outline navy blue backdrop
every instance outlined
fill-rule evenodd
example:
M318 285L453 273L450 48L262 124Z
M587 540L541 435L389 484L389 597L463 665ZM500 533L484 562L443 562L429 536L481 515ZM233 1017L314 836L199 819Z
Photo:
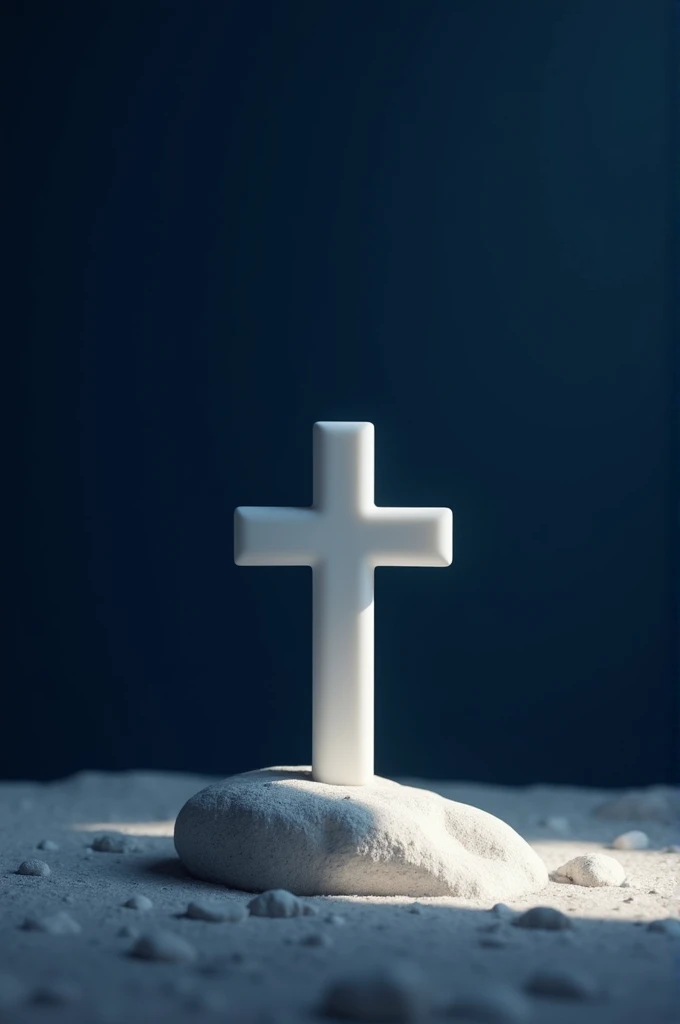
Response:
M315 419L370 419L376 424L377 503L452 506L456 518L453 569L378 570L376 581L377 769L381 772L525 783L540 780L609 785L669 780L675 776L676 697L674 664L671 298L670 9L662 2L543 0L290 0L142 3L25 3L6 6L1 36L5 126L6 327L15 363L4 378L10 452L5 462L7 607L0 776L52 777L83 768L155 767L227 773L271 764L309 762L311 709L311 576L307 569L246 569L233 566L232 511L237 504L305 505L311 501L311 427Z

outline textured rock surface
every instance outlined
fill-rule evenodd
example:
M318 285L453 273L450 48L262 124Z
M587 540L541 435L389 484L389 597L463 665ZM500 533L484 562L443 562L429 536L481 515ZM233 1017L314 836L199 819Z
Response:
M436 793L378 778L368 787L330 786L314 782L307 768L273 768L230 777L197 793L183 806L175 825L175 846L184 865L195 877L249 891L286 889L298 895L441 896L508 898L544 888L548 880L546 867L526 842L506 823L474 807L444 799Z
M554 874L555 880L565 880L577 885L592 887L605 886L621 886L625 878L625 871L619 861L608 855L600 853L592 853L575 857L557 869Z

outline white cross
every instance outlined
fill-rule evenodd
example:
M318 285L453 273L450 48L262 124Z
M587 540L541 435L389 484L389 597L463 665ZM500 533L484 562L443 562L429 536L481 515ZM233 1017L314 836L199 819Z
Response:
M326 784L363 785L373 778L374 650L374 600L373 577L375 566L449 566L452 561L452 511L447 508L387 508L374 505L374 425L367 422L316 422L313 429L314 445L313 506L304 508L238 507L234 516L236 565L264 566L307 565L313 569L313 778Z

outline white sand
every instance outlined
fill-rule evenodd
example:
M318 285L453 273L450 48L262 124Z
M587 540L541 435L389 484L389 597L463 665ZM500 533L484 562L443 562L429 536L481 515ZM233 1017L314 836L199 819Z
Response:
M676 1024L680 1017L679 940L670 933L647 930L646 923L679 914L675 891L680 881L680 854L663 849L680 841L676 826L660 821L606 820L591 814L607 793L554 787L519 789L405 780L481 808L505 820L531 843L552 872L577 855L600 851L615 857L626 870L627 885L590 888L551 882L539 896L507 901L518 912L540 903L561 909L573 920L573 929L551 932L512 927L511 916L490 912L490 900L412 899L338 897L310 900L320 909L318 916L274 920L251 917L240 923L206 921L183 916L190 901L226 894L223 888L187 878L175 854L172 839L174 816L188 797L214 779L160 773L84 774L52 784L0 783L0 1020L78 1024L236 1020L260 1024L311 1020L328 984L342 974L404 958L422 970L433 1011L425 1020L445 1019L436 1015L462 991L504 983L518 990L536 971L569 968L591 977L604 996L594 1001L530 995L528 1020L549 1024ZM129 956L137 934L160 929L181 937L196 951L196 958L177 963L159 963ZM82 927L80 932L57 934L20 927L26 918L50 917L65 912ZM93 837L109 829L134 838L127 853L89 851ZM634 828L646 831L650 847L643 850L609 850L615 837ZM16 874L19 864L33 857L47 862L52 870L46 877ZM154 906L143 911L123 906L134 894L148 897ZM569 832L544 823L552 819L567 819ZM234 900L248 902L248 893L228 893ZM38 847L46 839L58 844L59 850Z

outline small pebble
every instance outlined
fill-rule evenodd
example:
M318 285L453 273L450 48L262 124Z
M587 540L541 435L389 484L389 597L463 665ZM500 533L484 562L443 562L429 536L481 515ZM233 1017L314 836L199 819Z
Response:
M75 902L75 898L71 894L67 894L62 898L62 902L69 904L74 904Z
M188 942L180 936L172 932L163 929L143 934L136 941L130 952L134 957L151 961L178 963L195 961L197 954L195 948Z
M46 851L55 852L59 850L59 844L49 839L43 839L37 844L37 848L41 850Z
M322 918L325 922L334 926L338 926L340 927L346 925L346 918L342 915L335 913L331 913Z
M305 906L299 898L286 890L277 889L263 892L248 903L248 909L251 915L258 917L281 918L299 917L305 914Z
M418 903L413 903L407 907L407 912L414 914L422 914L422 906Z
M99 835L94 838L91 845L91 850L98 852L125 854L139 850L139 844L135 838L125 834L112 832Z
M132 925L124 925L118 930L117 935L122 938L133 939L137 939L140 934L140 930Z
M140 911L147 911L153 909L153 903L149 898L141 894L137 894L130 897L123 905L124 907Z
M32 996L32 1002L43 1005L58 1006L63 1006L72 1004L76 1002L82 997L82 993L79 987L75 984L71 982L58 980L44 984L36 988Z
M4 972L0 974L0 1011L13 1008L26 998L26 989L24 984L17 978L13 975Z
M550 816L540 820L540 824L544 827L548 828L552 831L565 835L570 832L570 824L568 818L561 816Z
M54 914L41 917L30 916L25 919L22 926L23 930L44 932L53 935L72 935L79 934L82 930L80 924L75 920L65 911L60 911Z
M419 971L412 964L395 964L389 966L348 975L335 981L329 985L322 1000L321 1012L328 1017L369 1022L373 1024L409 1022L420 1018L426 1008L426 987Z
M557 869L554 876L567 879L574 884L588 887L611 886L620 886L625 878L625 870L619 862L606 854L593 853L578 856L572 859Z
M671 845L664 847L663 850L664 853L680 853L680 845L672 844Z
M560 911L552 907L538 906L526 911L514 919L512 923L517 927L531 929L554 930L563 930L573 927L570 919Z
M51 869L47 863L39 859L32 858L22 862L17 869L17 873L24 875L45 877L51 875Z
M248 915L248 911L245 905L234 900L206 899L192 901L188 904L185 916L192 919L213 922L227 922L237 923L245 920Z
M313 933L300 940L300 945L311 947L329 947L333 945L333 941L329 935L325 933Z
M481 988L461 994L455 999L448 1012L454 1018L477 1024L521 1024L528 1019L529 1008L527 1000L521 993L506 985L490 983Z
M632 830L617 836L613 841L612 848L622 850L639 850L646 849L649 845L649 838L646 833L638 830Z
M497 903L491 908L490 913L501 918L509 918L513 916L515 912L507 905L503 903Z
M673 918L666 918L653 921L648 924L647 929L649 932L659 933L674 937L680 937L680 920Z
M545 969L537 971L525 984L525 990L533 995L564 999L581 1000L590 1000L596 998L598 991L597 985L591 976L574 969Z

